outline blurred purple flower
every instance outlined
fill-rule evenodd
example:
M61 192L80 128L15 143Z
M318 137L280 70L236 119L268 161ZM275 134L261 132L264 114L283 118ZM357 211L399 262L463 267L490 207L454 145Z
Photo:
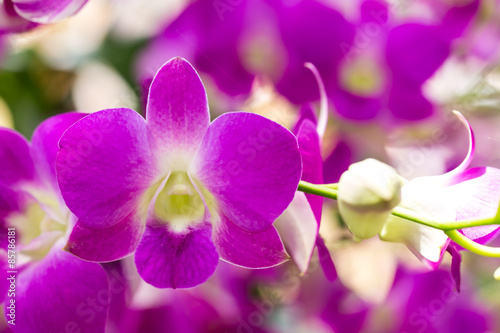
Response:
M326 89L335 106L336 112L350 120L370 120L387 110L395 120L418 120L431 116L435 107L422 95L422 86L444 62L450 54L454 40L462 35L477 11L479 0L474 0L467 4L436 11L440 13L433 24L406 21L396 22L390 16L388 4L380 0L360 1L359 20L354 23L347 20L341 13L330 6L314 0L304 0L291 4L279 1L245 1L219 8L211 1L200 0L193 3L154 40L139 60L139 78L146 92L154 72L168 58L179 55L191 60L200 71L209 74L219 89L231 96L248 95L255 75L270 77L279 92L295 104L303 104L317 99L318 95L314 82L314 76L302 66L306 62L313 63L318 69L325 82Z
M219 258L244 267L257 268L273 266L281 263L288 258L278 234L272 224L290 203L297 188L301 173L301 161L295 137L283 127L258 115L240 112L222 115L210 124L210 118L206 93L199 76L190 64L181 58L174 58L165 64L157 73L151 85L145 119L131 109L109 109L92 114L78 122L65 133L60 142L61 149L57 158L58 179L63 196L68 206L79 218L66 247L68 251L86 260L104 262L122 258L135 251L135 261L140 275L147 282L156 287L185 288L200 284L213 274Z
M162 34L155 38L139 60L139 78L145 88L147 88L154 72L167 58L180 55L193 62L200 71L209 74L219 89L231 96L248 95L255 75L267 76L274 81L279 92L296 104L300 104L314 100L319 97L315 84L314 76L302 65L306 62L311 62L317 67L325 81L327 88L335 84L337 65L344 54L339 44L349 44L354 36L354 28L339 12L317 1L307 0L291 5L274 0L242 1L237 4L219 8L213 1L200 0L194 2L183 11L178 18L167 27Z
M16 267L3 266L8 277L15 276L15 297L3 287L1 296L6 320L11 321L9 305L15 300L15 325L11 325L12 332L47 332L75 330L91 333L104 331L108 305L109 289L106 272L97 264L83 261L61 250L75 220L65 205L58 189L55 173L55 160L60 136L67 128L85 115L78 113L67 113L50 118L40 124L34 133L31 144L19 134L10 129L0 128L0 158L2 166L0 170L0 221L3 227L2 248L7 250L7 228L14 228L16 235L15 251L17 260ZM96 311L89 306L88 301L99 297L101 311ZM8 255L4 252L1 257Z
M453 280L448 272L442 270L420 273L413 272L400 268L396 274L393 286L384 305L372 309L371 315L376 318L370 323L379 323L370 327L370 331L376 333L394 333L398 332L419 333L479 333L492 332L492 316L475 298L473 294L469 292L456 293ZM383 320L389 316L392 320ZM376 316L382 316L377 321Z
M76 13L85 5L88 0L4 0L0 5L0 33L19 32L25 31L35 27L39 24L45 24L54 22L63 19Z
M453 6L441 16L436 24L426 24L408 21L396 24L391 19L388 5L382 1L367 0L362 3L360 11L361 18L356 27L356 35L352 44L344 46L346 53L340 64L338 86L329 92L337 112L347 119L358 120L371 120L387 109L396 120L420 120L433 114L434 107L422 93L422 86L438 69L450 55L453 41L461 36L477 12L479 1L474 0L464 5Z

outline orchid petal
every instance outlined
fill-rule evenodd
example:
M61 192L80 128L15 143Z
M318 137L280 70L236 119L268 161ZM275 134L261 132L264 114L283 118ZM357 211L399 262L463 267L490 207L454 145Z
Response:
M170 167L175 169L180 162L171 160L180 155L185 156L186 160L180 167L186 167L194 155L210 123L210 117L206 92L200 78L194 68L185 60L181 58L173 58L162 66L153 79L149 93L146 115L147 123L160 148L167 156L169 163L174 163Z
M21 196L15 191L9 187L4 185L0 182L0 222L4 220L1 220L10 213L16 211L20 210L20 200Z
M451 273L454 280L457 291L460 292L461 286L461 263L462 259L461 255L459 251L460 250L455 247L459 247L455 244L450 244L447 249L447 251L451 254L452 258L451 269Z
M102 229L96 229L89 227L83 223L77 222L70 235L64 250L84 260L95 262L107 262L121 259L133 253L137 247L145 230L145 223L136 211L134 211L116 224L110 227Z
M316 66L324 81L327 91L336 85L336 73L338 64L350 47L355 36L354 26L350 23L337 11L331 7L317 1L307 1L299 1L294 5L285 7L280 16L280 28L283 42L287 49L288 65L283 74L276 84L277 90L295 104L301 104L318 99L319 95L316 86L314 75L302 65L306 62L310 62ZM323 45L321 52L315 52L315 45ZM312 16L315 20L309 20ZM333 30L337 33L329 33Z
M147 189L151 187L155 181L160 175L157 170L153 150L150 145L148 131L144 119L134 111L129 109L108 109L87 116L77 122L67 130L61 139L59 144L61 148L56 160L57 176L61 191L67 205L81 222L92 228L107 228L116 224L132 212L141 202Z
M58 143L63 133L72 125L77 121L88 114L73 112L56 115L42 122L35 130L32 137L31 154L32 152L33 159L43 180L47 180L52 184L54 189L58 188L57 184L55 168L56 156L59 150Z
M334 281L338 278L337 272L329 251L324 242L324 241L319 234L316 240L316 247L318 251L318 255L321 266L328 281Z
M474 156L475 146L475 139L474 134L472 128L470 124L464 116L458 111L454 110L453 112L458 118L461 123L465 126L468 131L469 145L468 151L466 156L460 165L453 170L439 177L453 177L457 176L460 178L460 174L466 171L472 160Z
M434 269L438 267L441 261L447 246L450 240L443 231L422 225L397 217L391 216L384 227L379 236L382 240L392 242L402 242L421 260L429 266Z
M469 333L487 332L491 330L491 317L479 302L475 301L473 295L466 291L459 294L455 292L455 285L448 271L441 270L419 273L397 269L395 280L387 301L395 311L394 315L399 317L400 321L394 325L390 332L415 332L416 325L423 326L415 323L421 318L426 325L425 332L430 333L446 332ZM438 299L446 305L441 313L429 321L430 316L420 316L415 314L422 314L422 309L432 308Z
M12 130L4 128L0 128L0 159L2 162L2 166L0 169L0 182L8 186L14 186L18 185L22 182L32 181L35 176L35 172L33 162L30 153L30 147L28 141L18 133Z
M321 139L325 133L328 120L328 102L325 87L322 78L314 64L307 62L309 63L305 63L305 67L311 70L316 80L319 89L320 101L320 107L317 125L317 133Z
M323 184L323 162L321 154L320 139L315 125L309 120L304 120L299 129L297 134L297 138L299 146L299 150L302 160L303 165L302 180L315 184ZM310 194L306 194L307 199L309 202L316 218L318 225L321 223L321 217L323 201L323 197Z
M397 80L408 81L418 86L427 80L438 69L448 56L450 51L449 41L442 38L438 33L438 28L436 27L413 23L403 24L391 29L387 38L386 54L387 64L391 68L393 75Z
M450 9L444 16L442 22L440 26L441 31L444 36L451 39L460 37L463 34L467 27L473 19L477 12L480 4L480 0L473 0L465 5L459 5Z
M370 120L376 117L381 109L381 103L379 99L359 96L347 91L344 91L339 88L339 89L332 93L332 99L336 112L343 117L351 120L362 121Z
M337 144L333 150L326 158L323 165L323 177L325 183L337 183L344 172L348 170L349 165L353 162L353 153L351 149L348 144L344 140L340 140Z
M309 120L315 124L317 124L318 123L317 118L313 109L313 107L311 103L305 103L307 104L303 104L300 108L299 114L299 118L296 122L292 130L293 134L297 135L299 129L303 121L308 120Z
M445 174L435 176L417 177L410 182L415 189L417 184L421 191L425 191L425 187L432 187L439 190L448 186L451 186L465 180L468 176L468 172L467 168L473 159L475 148L475 140L472 128L469 123L461 113L457 111L452 112L458 117L460 122L467 128L469 139L469 146L467 155L459 166ZM421 193L425 196L424 192Z
M5 301L6 296L7 296L10 285L10 280L6 280L9 276L7 272L9 271L9 268L7 250L2 247L1 249L0 247L0 270L1 268L0 275L0 300Z
M228 218L241 228L251 231L261 231L267 229L291 202L301 177L301 160L295 137L283 127L265 118L255 114L239 112L240 113L227 113L219 117L211 124L204 137L194 161L189 170L189 174L216 199L221 209L226 213Z
M105 325L109 303L109 286L106 272L100 265L83 261L61 250L62 243L58 242L44 259L32 265L18 275L16 286L16 325L11 327L20 333L45 332L65 332L79 330L86 333L104 333ZM92 300L96 301L95 307L88 302Z
M214 272L218 262L219 257L211 238L212 226L208 223L202 223L183 232L175 232L161 221L150 220L135 254L135 262L140 276L148 283L158 288L189 288L205 282Z
M249 268L265 268L275 266L280 264L287 260L288 258L280 238L275 228L271 225L268 229L258 232L250 232L241 228L231 221L231 220L221 212L219 221L213 221L214 225L213 239L218 252L222 259L236 265Z
M405 120L415 121L424 119L432 115L434 111L434 106L422 93L420 85L412 82L408 82L405 80L394 78L389 92L388 101L388 108L394 117L398 119Z
M86 4L88 0L60 0L56 1L52 0L11 0L17 13L22 17L30 21L44 24L60 20L76 13Z
M283 241L288 252L302 274L306 272L315 246L319 226L311 207L304 193L297 192L293 200L289 206L279 218L275 221L274 225L278 231Z
M366 0L361 3L360 10L360 22L365 23L373 23L381 25L386 25L390 16L389 9L389 5L386 1L372 0Z
M443 231L419 224L394 216L390 216L379 236L382 240L394 242L400 242L404 243L421 259L433 268L438 266L450 241ZM426 181L428 177L421 177L413 180L404 185L402 189L402 200L399 206L418 214L420 216L438 221L454 221L456 214L453 206L442 204L442 199L443 193L436 189L430 189L427 185Z
M442 192L443 198L446 198L447 204L454 206L456 211L456 221L483 218L494 217L497 211L500 194L500 170L492 167L479 167L470 169L457 175L454 180L456 184L445 188ZM463 234L467 237L479 243L484 244L497 234L499 229L498 225L482 226L462 229Z
M12 3L7 2L4 0L0 6L0 34L2 35L7 33L22 32L35 28L38 24L24 19L17 14L14 9Z

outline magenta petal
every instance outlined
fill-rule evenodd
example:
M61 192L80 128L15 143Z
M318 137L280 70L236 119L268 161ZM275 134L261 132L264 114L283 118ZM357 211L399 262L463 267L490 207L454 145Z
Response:
M11 188L0 183L0 222L3 222L3 218L12 212L20 210L20 206L21 202L20 202L22 195Z
M419 24L409 23L398 26L391 30L387 38L386 55L387 63L391 69L394 77L399 82L401 80L410 82L417 87L433 75L435 71L439 68L448 56L450 51L449 41L441 37L436 27Z
M323 165L323 177L325 183L334 183L338 182L341 176L348 168L353 161L353 154L352 150L348 144L341 139L337 144L333 150L326 158Z
M268 228L289 204L292 200L301 177L301 160L296 139L288 130L276 123L256 114L239 112L224 114L215 120L208 129L190 170L191 175L203 185L217 200L221 208L235 224L249 231L260 231Z
M366 121L371 120L376 117L381 109L380 99L361 96L359 96L345 90L337 89L332 95L332 97L336 112L344 118L357 121Z
M455 282L455 286L458 292L460 292L461 284L461 263L462 259L461 254L454 244L450 244L447 249L447 250L450 254L452 256L451 271L452 276Z
M149 93L146 115L147 123L160 148L169 152L173 150L178 153L194 155L210 122L210 117L206 92L200 78L193 67L184 59L178 57L172 59L163 65L157 73L152 82Z
M305 120L310 120L313 124L317 124L318 122L317 118L313 109L312 104L308 103L306 103L301 106L299 114L299 118L295 124L295 125L292 131L296 136L298 132L300 127Z
M228 217L221 214L220 216L221 220L215 223L213 235L215 245L220 256L224 260L236 265L249 268L263 268L275 266L282 263L288 259L288 255L286 253L282 242L275 228L271 226L266 230L258 232L250 232L243 229L232 222Z
M10 1L2 1L2 3L0 6L0 35L6 36L4 35L8 33L23 32L35 28L38 24L28 21L20 17L14 10L13 5Z
M9 271L9 267L7 255L8 251L3 248L0 248L0 256L1 254L0 261L0 302L5 302L7 297L8 291L10 287L10 280L6 280L9 276L7 272ZM3 319L4 318L0 318L0 323ZM4 333L1 330L1 325L0 327L0 332ZM8 299L7 302L11 302Z
M23 203L23 199L24 193L22 192L20 193L0 183L0 248L7 249L8 241L7 235L8 231L7 229L9 226L5 218L11 213L20 211Z
M139 203L143 194L153 183L158 174L156 167L156 162L149 144L147 127L143 118L133 110L127 109L108 109L87 116L77 122L66 131L59 143L61 148L56 161L57 176L61 191L67 205L80 221L90 227L97 228L106 228L112 226L127 216Z
M109 286L106 272L100 265L83 261L61 250L59 246L55 246L44 259L26 269L17 277L16 306L16 325L12 327L16 333L53 332L104 333L105 325L109 303Z
M304 68L304 62L309 62L315 65L324 81L327 90L335 89L336 85L338 63L345 55L346 51L352 44L355 34L354 26L345 19L343 15L325 3L318 1L308 1L296 1L288 3L282 7L279 22L282 42L286 45L288 65L282 76L276 84L277 90L294 104L301 104L305 102L317 100L319 96L315 79L310 70ZM317 51L317 45L322 45L321 51Z
M208 223L202 223L181 233L170 230L168 224L154 222L147 225L142 239L135 253L135 262L140 276L148 283L158 288L187 288L196 286L206 281L215 271L219 258L211 237L212 226Z
M87 226L81 222L77 222L73 229L66 245L65 250L82 259L95 262L106 262L118 260L132 254L138 245L145 229L145 224L135 212L133 212L116 224L110 227L102 229L95 229Z
M87 115L84 113L77 113L73 112L56 115L42 122L35 130L32 137L32 142L31 151L33 159L42 178L51 182L57 187L55 168L56 156L59 150L58 144L61 137L66 130L78 120Z
M33 180L35 174L33 162L30 153L30 149L28 141L18 133L12 130L4 128L0 128L0 162L1 166L0 171L0 182L8 186L19 185L20 182Z
M434 107L423 95L421 91L421 86L413 83L409 83L404 80L399 80L393 79L392 86L390 90L388 102L388 108L392 114L397 119L415 121L424 119L432 115L434 111Z
M44 24L60 20L76 13L85 5L88 0L59 0L55 1L53 0L11 0L17 13L22 17L30 21Z
M303 165L302 180L315 184L323 184L323 162L321 154L320 139L314 123L309 120L304 120L299 129L297 136L298 143ZM307 199L313 211L318 224L319 225L321 221L322 206L323 202L323 197L310 194L306 194Z
M317 247L320 264L328 281L334 281L338 278L337 272L329 251L324 242L321 236L318 235L316 242L316 247Z
M441 33L449 38L457 38L461 36L464 32L473 19L477 12L480 4L480 0L473 0L463 6L459 5L450 9L443 18L441 25L440 24Z
M366 0L361 3L360 12L360 21L363 23L374 23L379 25L383 25L387 24L387 22L390 16L388 5L385 1L375 0Z
M465 220L477 218L485 218L495 216L498 207L500 195L500 169L489 167L483 167L479 168L474 168L470 169L456 177L455 181L459 183L447 188L447 196L456 206L456 220ZM488 241L497 234L499 227L496 225L483 226L461 229L465 236L480 243L484 243Z

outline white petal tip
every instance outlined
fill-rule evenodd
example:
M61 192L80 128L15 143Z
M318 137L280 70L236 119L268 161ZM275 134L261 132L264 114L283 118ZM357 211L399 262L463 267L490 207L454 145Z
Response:
M318 118L317 131L320 138L323 138L326 128L328 120L328 104L325 86L323 81L319 72L314 64L305 61L304 66L312 72L317 82L320 96L320 109Z

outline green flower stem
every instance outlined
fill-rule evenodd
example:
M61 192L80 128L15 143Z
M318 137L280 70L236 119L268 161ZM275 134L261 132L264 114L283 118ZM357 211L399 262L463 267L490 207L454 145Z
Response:
M305 193L312 194L324 197L333 199L337 200L337 190L330 188L329 188L324 185L320 185L309 183L304 181L300 181L297 190Z
M421 216L410 210L400 207L395 207L390 214L410 221L445 231L460 229L477 226L500 224L500 209L495 217L469 220L453 221L434 221ZM298 191L301 191L305 193L317 195L337 200L338 188L338 184L312 184L301 180L298 187Z
M491 247L485 246L481 244L475 242L466 237L457 230L447 230L445 232L448 237L456 243L469 251L482 256L493 257L500 257L500 248Z
M486 225L500 224L500 220L496 217L469 220L451 221L436 221L430 220L418 215L411 211L401 207L396 207L392 210L391 214L410 221L445 231L448 230L453 230Z
M417 223L438 229L443 230L448 237L456 243L469 251L479 255L490 257L500 257L500 248L489 247L475 242L467 238L456 229L495 224L500 224L500 207L495 217L482 219L444 222L439 222L430 220L418 215L413 212L402 207L395 207L390 214ZM321 185L300 181L298 190L303 192L337 200L338 192L338 184L325 184Z

